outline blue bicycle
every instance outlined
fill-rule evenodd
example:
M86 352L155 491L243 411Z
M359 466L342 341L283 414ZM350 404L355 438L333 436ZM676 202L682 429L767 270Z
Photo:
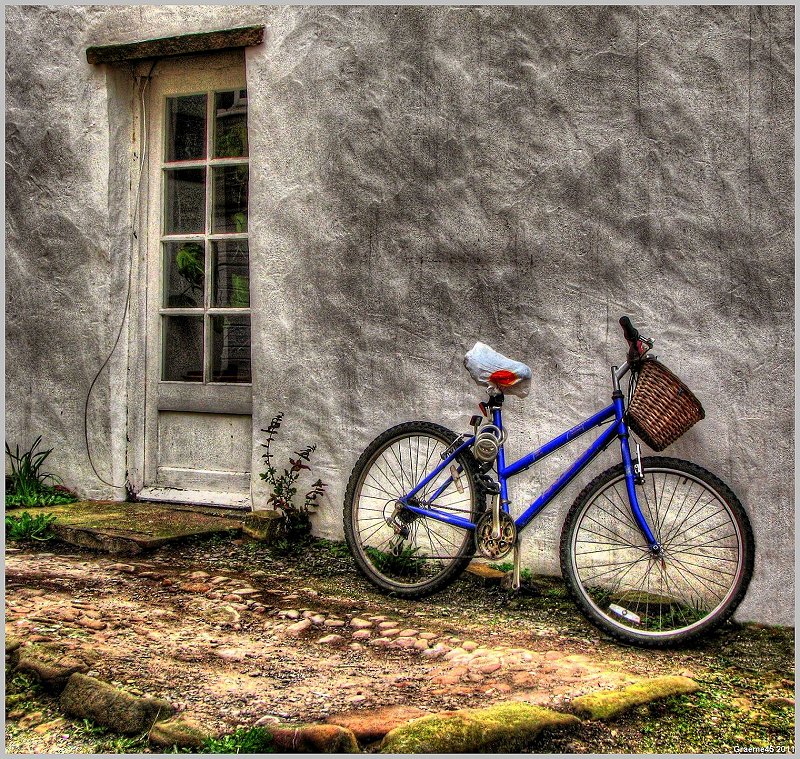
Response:
M678 378L648 354L654 342L641 336L626 316L620 319L629 348L625 364L612 367L612 404L512 464L505 461L504 443L507 435L502 416L504 394L526 395L530 369L477 343L465 362L473 377L487 388L490 395L470 422L472 432L460 434L430 422L408 422L391 428L375 439L358 459L348 483L344 507L344 527L347 543L362 574L384 592L415 600L437 592L457 579L475 555L496 561L514 552L513 586L519 588L521 531L599 454L618 440L623 461L600 474L581 491L568 513L560 538L561 572L580 609L597 626L620 641L645 646L666 646L684 642L715 628L727 620L744 597L753 572L755 544L748 517L736 495L721 479L691 462L659 456L641 457L638 442L631 453L631 436L637 436L659 452L705 415L699 402ZM608 425L572 466L515 519L511 516L508 480L578 437L604 425ZM622 391L621 380L629 374L627 392ZM484 350L470 366L471 353Z

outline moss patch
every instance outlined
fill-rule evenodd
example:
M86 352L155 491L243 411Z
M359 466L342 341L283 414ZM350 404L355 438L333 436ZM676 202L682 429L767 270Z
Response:
M699 685L692 679L680 676L664 676L636 683L618 691L606 691L580 696L571 703L577 713L588 716L592 719L606 720L611 719L636 706L671 696L693 693L699 689Z
M501 704L481 709L469 709L437 714L411 721L389 732L381 743L380 752L385 753L469 753L491 751L515 752L528 747L542 730L579 724L579 720L573 716L523 703L514 702Z
M110 529L157 537L166 537L178 534L194 534L211 528L240 530L241 524L239 520L223 518L194 511L176 509L172 505L143 502L79 501L75 503L44 509L29 509L32 516L41 511L48 511L56 516L56 525L97 529Z
M208 513L203 513L171 505L142 502L81 501L71 504L43 509L29 509L31 516L47 511L55 516L54 530L57 537L67 543L105 552L134 555L145 549L154 548L169 542L190 537L237 533L241 532L241 521Z

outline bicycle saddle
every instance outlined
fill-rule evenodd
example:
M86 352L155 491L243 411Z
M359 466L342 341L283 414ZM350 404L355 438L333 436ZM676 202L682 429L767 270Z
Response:
M477 342L467 353L464 359L464 364L474 381L480 385L495 391L524 398L529 394L532 373L530 367L521 362L515 361L495 351L487 345L481 342Z

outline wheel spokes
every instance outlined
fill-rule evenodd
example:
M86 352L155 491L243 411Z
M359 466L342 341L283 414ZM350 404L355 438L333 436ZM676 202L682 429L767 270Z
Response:
M575 575L590 603L615 626L646 634L667 634L695 625L722 605L735 587L741 561L738 530L734 519L723 501L704 483L681 472L653 470L645 472L645 480L640 493L640 503L662 548L661 554L652 553L632 519L626 493L622 495L616 485L624 482L624 475L609 483L588 502L577 522L572 541L572 559Z

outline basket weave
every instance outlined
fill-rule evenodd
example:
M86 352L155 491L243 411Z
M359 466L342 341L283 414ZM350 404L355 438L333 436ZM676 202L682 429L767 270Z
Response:
M650 447L656 451L661 451L680 437L698 421L706 416L701 404L685 384L674 374L654 358L643 362L631 402L628 407L627 418L630 429L635 433Z

